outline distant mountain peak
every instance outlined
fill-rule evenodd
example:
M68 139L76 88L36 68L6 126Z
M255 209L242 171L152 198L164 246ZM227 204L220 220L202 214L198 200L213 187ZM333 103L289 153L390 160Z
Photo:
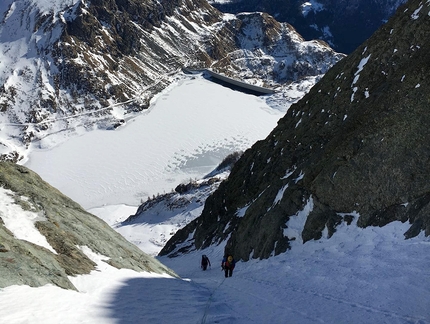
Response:
M406 0L355 0L351 1L311 0L293 0L289 1L279 0L235 0L233 1L215 0L211 2L215 7L224 12L234 13L254 11L258 11L267 12L281 22L287 22L294 26L305 39L321 39L328 43L337 51L348 54L350 53L369 37L379 27L388 20L388 19L400 5L406 2Z

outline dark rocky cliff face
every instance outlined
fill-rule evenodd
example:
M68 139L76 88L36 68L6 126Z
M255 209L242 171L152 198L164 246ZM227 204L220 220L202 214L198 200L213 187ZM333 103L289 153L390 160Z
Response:
M26 168L18 165L6 162L0 162L0 189L8 191L15 204L23 211L30 212L38 216L34 224L37 229L45 238L56 253L44 247L16 237L7 227L2 217L18 217L18 215L4 215L11 210L7 208L0 210L0 288L12 285L28 285L34 287L50 284L69 289L76 289L67 277L89 273L95 269L96 264L83 252L82 247L87 247L92 251L108 258L105 262L116 268L125 268L141 271L175 274L170 270L153 258L144 253L134 245L130 243L108 225L97 217L88 213L77 204L43 181L38 175Z
M394 16L352 54L335 65L307 95L290 109L267 138L257 143L242 156L233 169L230 176L206 202L202 215L172 238L160 254L168 254L176 251L179 242L183 252L192 247L200 249L227 240L226 250L233 253L238 259L263 258L288 251L291 240L307 241L321 238L324 230L328 237L335 235L336 226L343 222L361 227L382 226L394 221L409 222L411 226L404 238L416 237L421 231L430 236L430 165L429 161L430 151L430 87L429 83L430 45L427 38L430 33L429 1L412 0L398 10ZM308 216L298 235L289 234L296 218L304 213Z
M306 39L322 39L329 43L336 51L349 54L376 31L395 11L399 5L406 2L406 0L366 0L340 1L320 0L311 2L303 0L293 0L289 1L279 0L237 0L239 1L221 2L214 1L213 5L220 10L226 12L237 13L247 11L259 11L266 12L275 17L279 21L291 23Z

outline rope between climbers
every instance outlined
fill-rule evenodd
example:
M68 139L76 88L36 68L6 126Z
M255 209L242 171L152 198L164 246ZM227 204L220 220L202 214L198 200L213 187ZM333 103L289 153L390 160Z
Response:
M206 323L207 313L211 304L213 300L213 296L215 293L224 282L226 278L224 278L220 283L211 293L205 306L205 309L201 324L205 324Z

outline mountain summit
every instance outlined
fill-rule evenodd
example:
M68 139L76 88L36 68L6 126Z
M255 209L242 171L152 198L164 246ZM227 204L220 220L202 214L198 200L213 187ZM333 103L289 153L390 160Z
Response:
M278 21L291 23L306 39L321 39L327 42L337 51L344 53L349 54L374 33L395 11L400 5L406 2L406 0L355 0L343 1L321 0L292 0L288 1L280 0L213 0L208 2L223 12L237 13L247 11L261 11L266 12L275 17Z
M430 49L427 37L430 33L430 1L413 0L400 7L394 16L352 54L335 65L305 97L290 108L270 135L247 151L235 165L228 179L220 185L218 190L207 199L202 215L176 234L166 245L161 254L172 254L181 246L182 251L192 248L200 249L227 240L226 249L240 259L265 258L290 250L292 240L307 241L335 235L336 227L343 223L361 227L382 226L394 221L410 222L410 229L404 234L406 238L414 237L423 231L430 236L430 177L429 160L430 149L429 78Z

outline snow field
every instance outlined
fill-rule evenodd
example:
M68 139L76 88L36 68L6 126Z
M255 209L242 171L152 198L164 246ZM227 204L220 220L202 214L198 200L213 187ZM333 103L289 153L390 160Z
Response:
M258 140L265 138L276 125L284 112L268 107L263 98L248 95L222 87L205 79L201 76L194 76L190 79L186 77L160 95L152 104L148 112L127 122L127 124L114 131L96 130L71 138L58 146L50 147L54 141L48 138L39 145L45 149L33 149L25 165L39 174L42 178L87 209L108 205L123 204L137 206L148 197L170 191L180 183L195 178L199 179L211 171L230 153L247 149Z
M292 251L264 260L253 260L237 263L233 277L225 279L220 268L225 243L199 251L194 251L176 258L162 257L158 259L175 271L182 279L112 268L102 261L104 256L96 255L82 246L83 251L97 262L99 268L90 274L71 278L78 291L70 291L48 285L43 287L11 286L0 290L0 321L10 324L55 324L96 323L100 324L171 323L266 323L312 324L317 323L385 323L389 324L430 323L430 259L428 255L430 238L422 235L405 241L403 235L410 225L394 222L382 228L357 228L355 224L339 226L332 238L302 243L300 239L292 242ZM269 116L278 119L280 113L267 107L261 98L246 96L218 86L198 77L194 80L186 79L160 96L144 118L150 122L135 119L116 131L97 131L88 133L46 150L34 150L30 156L29 165L37 166L36 170L46 180L85 206L93 206L92 211L146 252L156 254L161 248L161 238L191 217L190 213L152 215L140 223L118 226L119 222L132 215L137 205L127 204L130 194L141 196L176 186L179 179L193 176L190 170L198 169L197 175L204 175L203 165L210 171L216 163L209 167L208 158L224 145L231 144L235 149L249 145L252 139L243 140L249 135L265 137L257 130L274 127L276 122L264 120ZM311 205L310 201L306 209L297 215L289 229L299 234ZM202 254L208 255L212 264L210 270L202 271L199 264ZM187 110L199 97L206 98L191 110ZM155 118L157 111L166 113L173 118L169 122L165 115ZM231 113L227 120L237 119L237 124L230 124L222 118ZM203 125L208 120L215 122L217 126ZM139 135L142 129L153 138ZM186 132L194 129L199 131L196 136ZM154 171L145 178L138 175ZM187 118L192 120L189 124L183 123ZM161 120L165 127L160 131ZM7 197L0 196L7 204ZM191 162L194 168L186 168ZM198 116L204 121L194 120ZM212 108L206 111L204 105Z

